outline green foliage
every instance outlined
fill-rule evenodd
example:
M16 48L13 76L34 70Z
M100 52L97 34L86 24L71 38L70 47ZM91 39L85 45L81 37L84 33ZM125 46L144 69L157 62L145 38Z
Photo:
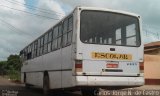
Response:
M11 78L9 79L16 80L20 80L20 71L22 63L21 64L20 56L18 55L10 55L7 60L8 61L0 61L0 74L3 75L7 75Z
M0 61L0 75L5 75L7 72L7 61Z
M20 56L18 55L10 55L7 60L7 65L9 68L9 70L15 70L20 71L21 67L21 65Z
M8 72L7 72L10 79L13 80L20 80L20 72L15 70L8 70Z

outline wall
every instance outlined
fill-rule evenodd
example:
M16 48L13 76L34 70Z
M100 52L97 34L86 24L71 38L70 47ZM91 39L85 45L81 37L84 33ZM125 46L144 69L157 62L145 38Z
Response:
M144 72L146 84L155 84L158 85L156 84L160 85L160 56L158 55L144 55Z

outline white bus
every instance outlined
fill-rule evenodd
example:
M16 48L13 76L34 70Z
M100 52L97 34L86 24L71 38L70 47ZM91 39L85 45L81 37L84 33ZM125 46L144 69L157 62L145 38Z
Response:
M98 88L105 87L103 88L112 87L131 87L140 86L144 84L144 77L142 72L140 66L143 62L143 52L142 33L140 16L130 13L126 12L107 9L100 8L86 7L76 7L73 12L60 21L46 32L38 38L31 43L20 52L21 58L22 56L23 65L21 69L21 81L27 85L34 85L43 88L44 94L47 94L48 90L51 89L79 88L81 88L83 94L89 94L94 92Z

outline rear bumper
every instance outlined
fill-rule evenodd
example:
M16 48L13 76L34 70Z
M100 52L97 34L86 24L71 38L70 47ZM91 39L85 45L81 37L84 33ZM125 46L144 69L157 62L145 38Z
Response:
M76 76L76 86L105 86L103 87L108 86L140 86L144 85L144 77L117 77L101 76Z

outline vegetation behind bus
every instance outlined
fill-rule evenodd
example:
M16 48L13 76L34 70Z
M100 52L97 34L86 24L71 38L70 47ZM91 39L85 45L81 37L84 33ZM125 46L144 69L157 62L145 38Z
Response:
M21 66L22 64L20 60L20 56L18 55L10 55L7 59L7 61L0 61L0 75L4 76L10 79L15 81L20 80L20 72Z

